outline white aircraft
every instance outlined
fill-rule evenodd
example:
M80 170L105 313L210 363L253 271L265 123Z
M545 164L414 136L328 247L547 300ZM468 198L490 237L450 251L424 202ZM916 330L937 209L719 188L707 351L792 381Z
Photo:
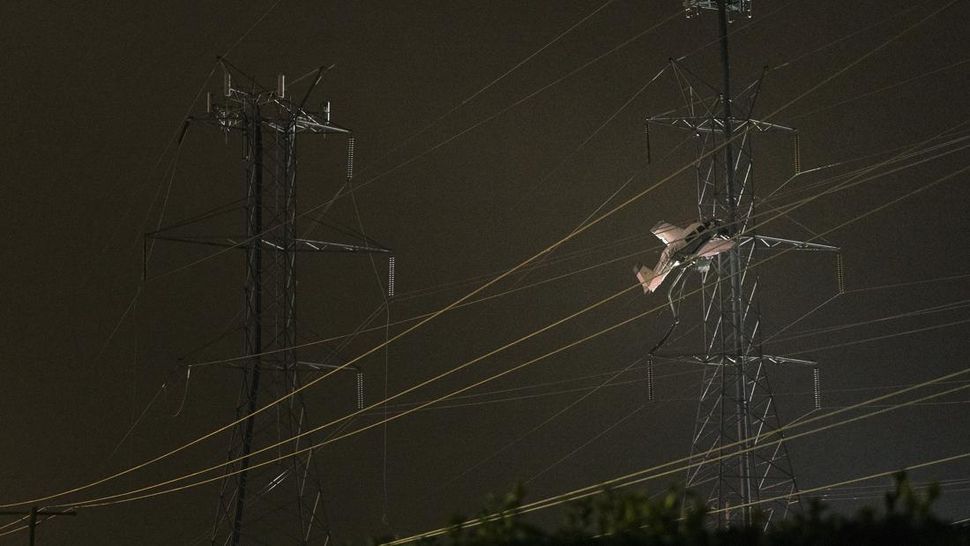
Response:
M644 290L644 294L653 292L661 285L668 274L681 265L693 263L700 259L709 258L733 248L736 242L726 237L719 229L716 221L711 221L693 223L683 229L662 221L651 228L651 232L666 245L655 268L651 269L640 264L634 267L634 271Z

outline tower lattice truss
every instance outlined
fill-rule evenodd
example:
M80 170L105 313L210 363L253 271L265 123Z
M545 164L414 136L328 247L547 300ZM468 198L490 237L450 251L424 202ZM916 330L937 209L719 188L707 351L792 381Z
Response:
M718 0L683 0L683 6L688 17L699 16L702 10L718 10ZM739 15L747 17L751 16L751 0L726 0L725 5L727 12L732 18Z
M752 170L751 138L758 133L774 132L798 136L792 128L753 119L751 113L761 81L751 84L733 99L733 108L726 109L722 92L699 81L683 66L672 61L672 70L686 104L671 116L649 117L648 125L663 125L691 131L696 148L695 166L698 216L702 220L714 219L723 222L725 233L736 241L733 248L700 263L700 351L688 353L655 353L652 358L673 360L703 366L703 372L686 486L704 498L718 525L750 522L754 505L770 520L784 516L799 503L797 484L767 373L778 364L815 367L815 362L764 354L761 341L761 321L757 299L759 277L753 266L763 250L784 249L838 251L834 246L757 235L759 221L766 216L756 217ZM683 290L683 286L671 286L671 304L676 316L679 312L674 290Z
M276 89L268 90L253 85L248 89L235 88L227 72L223 98L217 105L210 98L206 114L191 119L242 136L246 199L246 232L244 240L194 236L189 242L237 248L245 252L246 272L244 315L244 354L249 357L231 365L242 377L235 417L242 421L233 429L225 472L229 475L222 483L210 542L214 545L264 544L325 545L331 540L325 509L325 494L321 479L323 467L313 450L303 450L315 442L312 434L303 435L311 426L302 394L292 395L307 374L335 368L333 363L300 361L297 357L296 284L296 255L304 253L343 252L389 254L389 250L369 241L346 243L299 238L296 231L296 140L298 135L350 134L348 130L331 123L328 103L318 112L303 107L309 90L301 103L287 99L282 77ZM348 182L352 173L353 139L348 140ZM289 395L286 400L258 413L260 407ZM358 399L362 387L358 370ZM269 450L264 447L283 442Z

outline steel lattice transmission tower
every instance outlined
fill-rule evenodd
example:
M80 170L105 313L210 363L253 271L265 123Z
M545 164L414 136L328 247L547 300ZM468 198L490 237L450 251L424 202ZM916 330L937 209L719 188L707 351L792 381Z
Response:
M294 348L297 344L296 254L337 252L389 254L390 250L363 236L353 243L304 239L297 235L296 189L297 155L296 142L298 135L347 136L347 184L352 177L353 143L350 131L331 122L329 102L317 111L304 107L325 70L317 71L316 79L298 102L287 95L284 77L280 76L275 89L262 88L250 77L245 87L234 86L230 71L226 67L222 100L216 103L208 96L206 113L189 119L240 135L243 142L243 168L245 175L245 235L241 237L175 236L169 228L150 233L148 237L239 249L245 253L244 354L247 358L230 365L241 373L241 386L235 418L243 420L233 431L226 469L231 474L222 485L210 544L263 544L326 545L331 538L326 518L320 466L310 451L297 455L285 456L313 443L312 434L294 439L310 427L306 407L300 393L264 412L254 413L263 405L288 395L301 386L303 376L337 367L333 363L300 361ZM362 376L357 368L347 368L357 372L357 405L362 405ZM249 457L256 449L282 441L286 442L268 452ZM280 461L257 467L258 463L284 455ZM393 256L388 265L393 272ZM389 277L389 292L394 290Z
M795 135L797 172L797 133L791 128L751 118L751 112L760 87L760 80L745 88L737 97L732 97L727 25L733 16L750 14L750 0L685 0L688 17L713 9L719 20L722 72L721 87L705 84L680 63L672 62L672 68L686 104L672 116L650 117L647 125L666 125L694 132L696 148L697 211L701 220L714 219L724 223L724 235L736 240L733 249L698 263L701 276L703 346L699 352L674 354L651 351L653 358L702 364L704 371L691 449L691 466L686 479L687 487L704 496L719 525L751 522L752 504L763 499L782 497L777 501L758 506L769 518L782 517L799 501L797 485L786 443L769 443L784 436L775 434L761 442L766 433L780 428L767 371L773 364L809 365L818 377L815 362L763 354L761 343L761 324L757 300L758 274L751 267L758 250L783 248L822 251L838 251L834 246L756 235L755 203L752 173L751 137L756 133L775 132ZM738 443L739 447L721 449Z

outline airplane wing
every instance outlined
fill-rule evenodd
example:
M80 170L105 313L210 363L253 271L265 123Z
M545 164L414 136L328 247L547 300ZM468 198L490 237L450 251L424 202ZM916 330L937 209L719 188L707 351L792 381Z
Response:
M665 244L669 245L674 241L679 241L684 239L684 230L663 221L659 221L650 231Z
M729 250L734 247L735 241L731 239L713 238L702 246L697 252L697 256L703 258L711 257Z

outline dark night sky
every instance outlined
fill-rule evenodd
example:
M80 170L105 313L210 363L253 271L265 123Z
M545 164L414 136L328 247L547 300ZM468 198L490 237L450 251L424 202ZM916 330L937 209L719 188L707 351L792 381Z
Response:
M646 168L643 119L681 104L669 73L622 107L670 58L697 51L683 62L711 81L718 77L717 49L699 48L717 35L714 16L685 20L678 1L616 1L467 103L461 103L591 12L601 2L396 2L283 0L257 23L272 3L125 2L83 6L66 2L6 2L0 10L3 167L0 382L0 503L61 491L149 459L230 421L237 392L237 373L217 367L195 369L188 388L178 358L216 339L240 309L243 264L237 253L221 256L146 283L140 293L143 231L192 216L242 196L240 144L207 127L190 127L175 164L172 143L186 113L202 111L198 89L220 90L221 72L205 80L220 52L265 83L281 72L295 78L323 64L334 64L314 98L332 101L334 121L356 131L358 181L375 180L356 194L365 231L397 254L398 298L391 304L391 321L436 310L564 236L632 175L620 198L630 197L690 161L690 152L676 152ZM378 534L410 534L442 525L455 512L474 513L486 495L543 471L526 489L534 500L688 454L699 374L685 365L658 365L657 401L647 403L643 369L636 368L504 451L496 452L581 396L582 390L641 356L667 329L669 315L655 314L469 393L490 393L405 417L385 429L379 428L323 448L327 507L335 540L350 541ZM684 224L694 216L695 180L684 173L563 246L546 266L488 289L489 295L631 254L636 256L449 313L390 346L386 364L383 351L363 360L368 403L393 394L632 285L631 264L656 260L656 242L647 229L660 219ZM967 122L968 65L966 42L970 5L959 1L772 118L800 129L803 169L856 159L794 183L809 186ZM734 86L744 86L768 66L792 63L767 75L757 112L772 112L948 2L759 0L751 24L733 36ZM965 306L771 345L771 350L820 361L824 406L834 408L966 367L967 327ZM970 274L964 234L970 231L968 176L964 174L826 236L843 249L847 289ZM957 395L791 442L792 458L802 487L813 487L967 451L967 394ZM217 487L211 485L159 498L89 510L42 526L43 544L188 544L211 526ZM384 300L366 256L299 257L301 341L350 333ZM761 268L763 328L768 336L835 294L835 257L804 253L785 255ZM632 293L399 401L424 401L515 365L662 303L662 297ZM957 151L814 202L791 216L816 232L827 230L966 165L967 152ZM970 298L967 278L842 295L784 334L880 318ZM304 211L330 198L342 181L343 139L300 140L299 208ZM227 441L221 436L171 459L64 501L152 483L222 461ZM791 143L786 137L763 136L755 143L757 192L767 194L791 175ZM812 409L810 371L782 367L770 371L783 421ZM311 391L315 422L353 411L354 382L339 375ZM204 257L213 250L160 242L149 267L156 276ZM183 363L237 356L242 342L234 333L183 359ZM967 491L945 490L939 509L947 517L967 518ZM516 102L669 17L653 31L516 106ZM917 480L968 478L969 462L917 471ZM348 359L384 341L383 329L358 336L340 352ZM671 151L683 134L658 129L650 132L654 158ZM329 211L327 222L355 226L353 203L344 197ZM800 225L783 217L763 230L782 237L809 237ZM938 329L827 350L818 348L929 326ZM551 464L614 424L609 432L545 473ZM301 358L322 359L336 342L302 351ZM949 68L882 92L863 95L943 67ZM581 148L581 144L614 113L616 117ZM0 537L0 544L22 543L21 535ZM241 216L218 228L241 230ZM141 423L118 445L142 410ZM837 500L839 510L859 505Z

